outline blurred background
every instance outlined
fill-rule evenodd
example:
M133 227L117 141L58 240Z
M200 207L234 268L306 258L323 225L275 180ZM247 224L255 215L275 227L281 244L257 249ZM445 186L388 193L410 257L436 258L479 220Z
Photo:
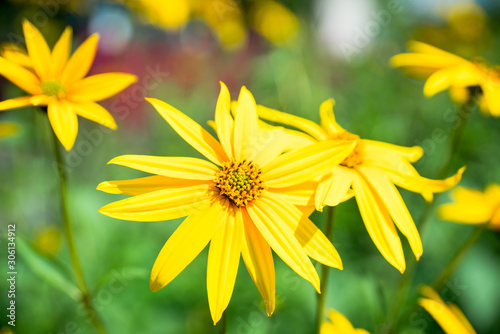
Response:
M79 117L80 128L74 148L64 156L69 180L70 213L82 265L97 308L110 333L218 333L210 318L206 289L206 264L208 248L166 288L152 294L149 288L149 274L157 254L182 219L165 222L143 223L115 220L97 213L98 208L121 197L94 190L99 182L145 176L139 171L105 164L114 157L124 154L200 156L184 142L143 98L154 97L170 103L203 125L213 118L220 80L227 84L234 100L244 84L261 104L318 121L319 103L331 97L336 98L335 114L340 125L364 138L408 146L421 145L426 155L414 165L423 176L433 177L447 157L448 140L435 133L451 133L456 107L445 91L428 100L422 94L423 82L409 78L389 66L389 57L405 51L406 41L416 39L469 58L483 58L494 64L500 64L500 3L496 1L434 1L318 0L314 1L220 0L137 1L11 0L0 3L0 38L3 46L23 42L21 22L24 17L39 27L51 47L68 24L74 28L73 49L95 31L102 36L91 74L116 71L135 73L140 80L122 93L101 103L115 116L119 130L112 131ZM0 123L16 123L9 136L0 139L0 219L4 233L8 224L16 224L17 261L16 328L7 326L8 317L0 316L0 333L93 333L82 307L78 305L78 292L71 272L60 216L57 170L54 164L49 123L34 107L0 112ZM338 206L333 242L343 259L344 271L331 270L327 306L345 314L355 326L380 334L401 274L384 260L367 234L354 199ZM242 262L228 311L228 333L312 333L316 310L314 289L276 257L277 308L272 318L266 317L262 300ZM447 284L445 299L458 304L479 334L500 332L500 233L488 230L470 252ZM453 172L463 165L469 166L460 185L481 189L491 182L499 182L500 119L482 117L476 108L470 119L453 163ZM411 292L416 293L419 283L431 284L470 233L473 227L441 221L434 214L423 238L424 251ZM429 315L418 307L407 320L402 318L402 333L443 333ZM414 220L418 220L426 204L420 196L401 190ZM19 96L23 93L4 78L0 78L0 100ZM7 308L7 281L2 278L1 310ZM2 237L0 253L6 268L7 250L6 237ZM322 227L325 216L314 212L311 219ZM407 261L412 261L406 238L402 237ZM448 193L436 198L441 202L449 201ZM404 311L415 306L407 302Z

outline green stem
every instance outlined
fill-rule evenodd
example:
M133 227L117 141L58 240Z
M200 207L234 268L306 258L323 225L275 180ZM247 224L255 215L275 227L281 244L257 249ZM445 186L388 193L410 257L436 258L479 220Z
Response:
M320 280L321 293L317 295L317 314L315 326L315 333L320 334L321 325L323 320L328 283L329 273L329 267L325 265L321 265L321 282ZM335 207L327 207L327 214L325 230L325 235L330 241L334 223L335 215Z
M227 330L227 308L223 313L220 322L220 334L226 334Z
M473 232L469 236L465 242L457 251L449 262L445 268L437 278L432 285L435 291L440 291L443 286L450 278L462 262L464 260L465 256L472 247L479 239L487 227L487 225L483 225L475 228Z
M75 244L70 220L68 211L67 190L67 184L66 173L64 169L64 164L61 150L58 139L53 131L51 130L53 137L54 151L59 177L62 217L64 233L68 244L70 259L78 286L81 293L81 300L85 308L88 318L99 334L107 333L93 305L90 293L85 281Z
M448 157L446 161L441 167L437 173L436 179L443 179L448 174L458 147L464 130L470 115L476 103L476 99L475 95L471 95L467 102L463 104L458 114L454 125L450 143ZM414 277L417 267L417 261L411 259L408 263L405 275L400 278L391 306L385 326L387 333L395 333L398 329L398 324L393 328L395 321L399 314L403 304L407 296L408 289ZM436 202L434 199L431 203L427 203L416 225L421 235L425 235L425 231Z

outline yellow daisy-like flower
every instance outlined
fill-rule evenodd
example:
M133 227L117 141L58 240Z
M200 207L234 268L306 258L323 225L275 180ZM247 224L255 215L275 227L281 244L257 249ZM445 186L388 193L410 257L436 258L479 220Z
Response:
M500 116L500 73L497 68L491 66L482 61L469 61L463 58L453 54L424 43L415 41L409 41L408 46L412 53L399 54L392 57L390 61L393 67L401 67L407 71L410 75L426 78L424 89L424 95L430 97L443 90L450 89L450 95L455 102L462 104L466 102L471 94L477 95L479 99L479 105L482 111L485 115Z
M78 124L77 115L91 120L113 129L117 127L113 118L106 109L94 102L111 97L136 81L136 76L125 73L111 73L99 74L85 77L89 71L94 59L97 48L98 34L91 35L69 58L71 46L72 29L67 27L51 52L42 34L29 21L23 20L23 28L28 54L23 56L21 51L13 49L5 50L0 60L0 74L31 95L0 102L0 111L28 106L47 106L48 117L53 130L65 149L69 150L73 147L78 131Z
M330 321L326 321L321 324L320 334L369 334L369 332L363 329L355 328L353 326L347 318L341 313L334 310L331 310L328 315Z
M316 142L335 140L348 140L356 145L354 151L339 165L334 166L320 180L315 197L316 209L321 211L324 206L334 206L340 203L352 187L361 215L369 234L379 250L389 263L402 272L405 270L405 260L400 239L394 223L407 239L417 259L422 255L422 243L415 224L396 186L421 194L426 200L431 201L434 193L445 191L458 183L465 168L461 168L456 175L444 180L432 180L420 176L411 163L417 161L423 154L422 147L402 147L378 141L364 139L343 129L335 120L333 112L334 99L329 99L320 106L321 126L306 119L264 107L258 106L259 117L265 119L294 127L309 135L309 140L303 140L304 146Z
M420 292L426 298L420 298L418 301L419 305L425 309L436 321L444 331L446 334L476 334L476 332L460 309L454 303L445 303L437 293L431 288L427 286L422 287Z
M282 154L288 144L284 132L278 128L274 133L259 131L255 100L247 88L242 88L238 101L234 104L235 118L230 115L230 94L222 83L215 113L215 127L220 143L193 120L172 106L155 99L147 99L180 136L209 160L184 157L162 157L131 155L117 157L109 162L158 175L131 180L102 182L97 189L107 192L134 196L105 206L98 211L113 218L138 221L162 221L188 216L167 241L156 259L151 274L150 289L156 291L167 285L210 243L207 274L207 285L209 305L214 323L219 320L231 297L241 254L251 277L265 300L268 316L273 313L275 305L275 275L271 248L296 272L311 283L319 293L320 282L316 271L309 257L331 267L342 268L340 257L334 247L321 231L307 218L306 209L301 210L295 205L308 206L315 189L304 183L326 172L330 167L343 161L353 150L355 144L336 141L326 141L287 153Z
M478 190L458 187L453 191L452 196L455 202L440 206L438 213L441 219L459 223L476 225L479 224L489 224L488 226L493 229L500 230L500 184L492 183L482 192Z

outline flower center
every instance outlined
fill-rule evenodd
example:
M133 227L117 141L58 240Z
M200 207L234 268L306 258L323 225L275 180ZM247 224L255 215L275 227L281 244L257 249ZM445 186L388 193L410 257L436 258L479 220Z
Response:
M44 95L51 96L58 98L64 98L66 95L66 88L62 82L60 81L44 81L42 82L41 83L41 88Z
M263 182L260 178L261 173L256 165L248 161L244 160L240 162L229 161L224 163L222 170L218 171L215 176L215 186L220 190L219 194L228 198L232 203L238 207L245 206L260 196L264 189Z
M360 139L360 137L347 131L345 131L333 137L334 139L341 140L346 140L353 141L357 140L357 144L351 154L343 160L340 164L347 167L352 168L362 163L364 155L364 146Z

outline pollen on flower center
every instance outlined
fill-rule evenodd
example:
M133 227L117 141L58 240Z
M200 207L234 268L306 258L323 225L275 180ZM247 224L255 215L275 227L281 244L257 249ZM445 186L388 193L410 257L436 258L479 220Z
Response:
M254 163L244 160L240 162L229 161L224 164L221 170L216 173L214 182L216 187L220 190L219 194L228 198L232 203L238 207L245 206L260 196L262 192L265 188L263 182L260 178L261 173L258 168Z
M347 167L352 168L362 163L364 155L364 146L360 139L360 137L347 131L344 131L333 138L339 140L358 141L354 149L350 155L343 160L340 164Z
M66 88L62 82L60 81L45 81L41 82L41 87L43 94L49 96L53 96L57 98L64 98L66 95Z

